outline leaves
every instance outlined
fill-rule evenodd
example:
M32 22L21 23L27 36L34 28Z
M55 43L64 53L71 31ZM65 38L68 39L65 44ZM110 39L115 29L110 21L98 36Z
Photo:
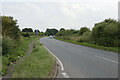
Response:
M14 20L13 17L7 16L2 16L2 34L3 36L7 36L14 40L19 40L21 34L20 33L20 29L18 28L19 26L17 24L17 20Z
M49 35L54 35L59 31L56 29L47 29L45 33L46 35L51 36Z

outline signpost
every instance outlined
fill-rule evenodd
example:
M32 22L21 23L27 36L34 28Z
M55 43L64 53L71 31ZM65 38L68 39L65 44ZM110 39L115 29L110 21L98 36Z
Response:
M38 30L36 30L36 37L38 37Z

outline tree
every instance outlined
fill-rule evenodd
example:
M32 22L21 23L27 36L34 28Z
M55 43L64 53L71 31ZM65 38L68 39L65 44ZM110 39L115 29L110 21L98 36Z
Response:
M19 26L17 24L17 20L14 20L13 17L9 16L2 16L2 34L3 36L7 36L11 38L11 39L18 40L19 40L21 34L20 31Z
M102 22L95 24L94 28L92 29L91 38L93 42L93 43L104 46L110 47L114 47L118 45L120 41L118 39L118 33L119 33L118 29L119 25L118 27L118 22L112 19L107 19Z
M59 31L56 29L47 29L45 33L46 35L51 36L49 35L54 35Z
M82 34L84 35L81 35L79 40L77 41L81 42L84 42L91 43L91 39L90 36L91 32L87 31L84 33Z
M32 28L25 28L21 30L23 31L21 32L33 32Z
M80 36L81 35L87 31L91 32L90 31L90 29L86 27L82 27L79 32Z
M68 29L70 30L61 30L55 35L60 36L66 36L76 34L78 34L78 31L73 29ZM61 29L62 29L62 28L61 27Z
M36 30L34 30L34 33L36 33ZM38 32L39 33L40 33L39 29Z
M61 28L60 31L65 31L65 29L63 28Z
M12 50L17 46L18 42L19 41L20 41L21 32L18 25L17 24L17 20L14 20L13 17L9 16L1 16L2 20L2 54L4 55L10 53L8 54L12 54L16 53Z

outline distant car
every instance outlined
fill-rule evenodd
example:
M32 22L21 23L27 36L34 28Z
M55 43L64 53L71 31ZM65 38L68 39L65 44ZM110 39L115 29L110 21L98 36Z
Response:
M52 36L55 37L55 35Z
M53 36L51 35L48 37L51 39L53 39Z

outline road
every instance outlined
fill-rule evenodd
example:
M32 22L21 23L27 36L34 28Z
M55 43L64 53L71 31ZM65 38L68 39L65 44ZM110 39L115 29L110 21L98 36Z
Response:
M69 77L72 78L118 78L118 55L117 53L109 52L101 50L91 48L79 45L69 43L61 41L54 39L50 39L47 37L43 37L45 38L41 38L40 40L43 44L46 47L55 55L59 58L62 63L64 67L64 72L66 72Z

